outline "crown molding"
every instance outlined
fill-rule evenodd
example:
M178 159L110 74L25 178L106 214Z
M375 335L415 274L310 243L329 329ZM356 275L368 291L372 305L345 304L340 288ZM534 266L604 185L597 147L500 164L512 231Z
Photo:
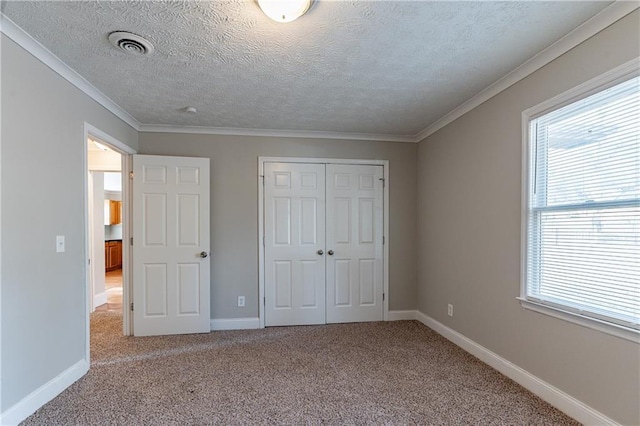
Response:
M136 130L139 130L140 124L135 118L70 67L5 15L0 12L0 32L4 34L28 52L66 80L102 106Z
M396 135L338 132L318 131L280 130L213 127L185 126L161 125L148 125L144 124L140 126L139 132L144 132L197 134L218 135L243 136L268 137L291 138L332 139L349 140L358 140L375 141L394 142L417 143L415 136L405 135Z
M244 136L358 140L415 143L419 142L539 69L640 7L640 2L634 1L618 0L542 51L467 101L457 107L415 135L395 135L339 132L255 129L142 124L126 111L61 60L6 16L0 12L0 31L87 95L139 132L152 132L221 135Z
M163 125L154 125L142 124L130 114L65 63L4 14L0 13L0 31L55 72L65 79L95 101L139 132L152 132L222 135L270 137L329 139L378 141L393 142L405 142L414 143L418 141L412 135L396 135L336 132L256 129Z
M415 142L420 142L426 138L480 105L564 54L627 15L640 7L640 1L630 1L618 0L567 34L479 93L454 109L414 136Z

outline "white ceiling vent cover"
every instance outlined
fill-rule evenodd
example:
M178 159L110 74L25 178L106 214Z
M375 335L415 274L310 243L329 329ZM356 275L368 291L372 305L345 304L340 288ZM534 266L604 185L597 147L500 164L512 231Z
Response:
M153 45L147 40L140 36L127 32L121 31L117 31L109 34L108 38L112 45L128 53L136 55L146 55L151 54L154 50Z

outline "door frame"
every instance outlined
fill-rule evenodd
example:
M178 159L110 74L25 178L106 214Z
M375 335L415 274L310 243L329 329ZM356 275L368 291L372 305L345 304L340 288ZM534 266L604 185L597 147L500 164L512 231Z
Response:
M132 228L130 219L131 195L131 181L129 177L131 170L131 156L137 154L135 150L119 140L89 123L83 122L83 175L85 247L84 273L86 281L85 290L85 301L86 305L85 314L85 360L90 361L90 318L93 295L93 285L91 275L91 266L89 265L90 253L89 216L88 159L88 139L91 135L102 142L121 155L121 160L123 215L122 220L123 228L123 335L127 336L132 334L131 310L125 308L130 305L132 288L131 271L131 254L130 245L124 243L130 240Z
M286 157L274 157L258 156L258 174L257 178L258 190L258 245L259 297L258 301L259 315L259 328L265 328L265 251L264 240L265 236L264 209L264 165L271 162L288 163L329 164L364 165L383 166L383 176L384 180L383 191L383 291L385 296L383 303L383 320L388 322L389 302L389 199L389 160L383 160L316 158Z

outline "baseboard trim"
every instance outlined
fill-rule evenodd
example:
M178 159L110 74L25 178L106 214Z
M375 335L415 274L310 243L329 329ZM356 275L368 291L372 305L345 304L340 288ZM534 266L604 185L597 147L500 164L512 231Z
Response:
M212 331L233 330L254 329L260 329L259 318L240 318L218 319L211 319L210 324Z
M106 292L102 292L94 295L94 308L102 305L107 303L108 299L107 294Z
M418 312L417 310L402 310L400 311L389 311L388 314L388 321L410 320L414 320L417 318Z
M89 363L84 359L79 361L52 379L0 414L0 424L5 426L10 425L16 425L32 414L38 409L51 400L83 376L89 371Z
M561 411L585 425L617 425L618 423L601 413L559 389L535 376L518 366L496 354L472 340L417 310L414 318L471 354L519 384Z

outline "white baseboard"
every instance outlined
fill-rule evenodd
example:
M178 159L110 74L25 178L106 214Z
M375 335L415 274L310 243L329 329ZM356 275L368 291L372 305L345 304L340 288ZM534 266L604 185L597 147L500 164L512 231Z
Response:
M5 426L10 425L16 425L32 414L38 409L58 395L67 388L87 373L89 369L89 363L84 359L79 361L52 379L0 414L0 424Z
M210 323L212 331L231 330L254 329L260 329L259 318L241 318L219 319L211 319Z
M107 303L108 300L106 292L102 292L94 295L94 307L100 306Z
M389 311L388 314L388 321L411 320L415 320L417 317L418 311L416 310L403 310L401 311Z
M585 425L617 425L618 423L573 397L496 354L472 340L417 310L415 319L416 319L471 354L519 384L561 411Z

